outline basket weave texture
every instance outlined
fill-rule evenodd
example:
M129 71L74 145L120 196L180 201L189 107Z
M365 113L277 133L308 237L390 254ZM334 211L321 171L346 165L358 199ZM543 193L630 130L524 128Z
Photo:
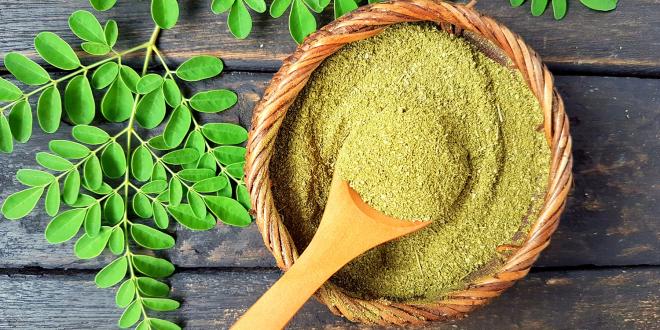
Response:
M332 312L355 322L386 325L420 324L432 320L444 320L462 317L472 310L489 302L526 275L540 254L549 244L551 236L556 229L572 183L572 161L569 123L562 100L554 86L553 77L538 55L517 35L501 24L465 5L429 0L397 0L363 7L327 25L306 39L291 56L285 59L282 67L273 78L262 99L255 109L248 141L245 172L256 222L266 246L270 249L279 267L285 271L292 266L299 254L276 208L269 176L269 163L274 150L274 142L288 109L307 82L311 74L323 61L346 44L376 35L389 25L404 22L431 21L454 33L469 31L491 42L505 54L522 74L531 90L540 102L544 117L543 129L551 152L551 162L545 201L522 246L501 246L499 250L509 250L510 255L494 275L478 278L464 290L453 292L443 299L431 302L394 302L383 299L367 300L351 297L331 283L326 283L316 294L317 298L328 306Z

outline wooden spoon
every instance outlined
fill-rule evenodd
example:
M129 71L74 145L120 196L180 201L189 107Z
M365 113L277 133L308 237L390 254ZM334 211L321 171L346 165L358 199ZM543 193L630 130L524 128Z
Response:
M333 178L327 204L317 232L308 246L290 269L231 327L235 330L251 330L282 329L303 305L333 274L350 261L373 247L418 230L428 225L431 221L419 222L405 221L387 216L372 208L363 201L357 192L352 189L348 183L335 174Z

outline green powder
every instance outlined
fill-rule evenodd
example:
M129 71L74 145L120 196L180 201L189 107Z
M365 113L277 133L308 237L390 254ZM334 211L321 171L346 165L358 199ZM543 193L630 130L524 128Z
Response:
M537 130L543 119L539 105L519 74L489 59L464 39L447 34L430 25L400 24L389 28L377 36L347 46L325 61L316 71L289 111L277 139L270 170L277 207L299 250L303 250L314 235L323 212L335 168L370 205L392 216L414 220L434 220L425 229L369 251L340 270L331 280L350 294L366 298L387 298L400 301L433 299L462 288L474 278L491 272L507 257L495 251L498 245L521 243L542 204L547 181L550 156L543 134Z

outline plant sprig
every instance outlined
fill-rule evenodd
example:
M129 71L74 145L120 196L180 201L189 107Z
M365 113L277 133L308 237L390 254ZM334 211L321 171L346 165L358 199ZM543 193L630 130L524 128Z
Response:
M568 0L531 0L531 13L535 16L541 16L546 10L550 1L552 2L553 13L555 20L560 20L564 18L567 12ZM616 9L618 0L579 0L586 7L598 11L610 11ZM511 6L519 7L527 0L510 0Z
M53 245L69 241L81 232L74 246L74 254L81 259L95 258L107 249L117 257L97 273L95 280L98 287L105 288L120 284L116 294L116 304L125 310L117 323L123 328L137 324L137 329L179 329L179 325L149 315L149 311L169 311L179 308L179 302L169 298L170 287L161 280L174 273L174 265L165 259L145 254L143 250L164 250L174 247L175 239L168 231L171 218L190 230L209 230L218 222L241 227L251 224L249 197L243 179L243 169L247 131L240 126L227 123L200 124L195 116L205 113L217 113L234 107L238 96L230 90L220 89L198 92L188 98L181 93L180 82L195 82L215 77L223 71L221 59L204 55L192 57L172 71L156 44L161 28L173 28L178 16L177 1L153 1L152 14L157 25L148 41L127 50L114 49L119 32L116 22L109 20L103 27L92 13L78 10L69 17L69 27L82 41L81 48L91 55L106 57L91 64L83 65L71 46L53 32L40 32L35 39L36 52L50 65L68 73L55 80L41 65L18 53L8 53L4 64L17 80L36 89L24 92L10 81L0 78L0 102L7 103L0 107L0 152L12 152L15 141L25 143L32 134L33 115L30 100L39 94L36 111L38 123L45 133L58 131L63 113L73 125L71 140L51 140L48 145L50 152L37 152L36 160L45 170L20 169L15 177L28 188L6 197L1 208L5 219L16 220L27 216L44 196L44 210L53 218L45 229L46 240ZM125 127L113 135L94 124L97 105L103 118L109 122L122 123ZM122 61L126 55L144 51L145 55L140 74ZM157 59L163 73L149 72L151 58ZM110 8L115 1L91 1L101 8ZM163 127L163 133L149 138L141 134ZM103 95L97 102L93 90L101 91ZM60 90L66 82L62 96Z

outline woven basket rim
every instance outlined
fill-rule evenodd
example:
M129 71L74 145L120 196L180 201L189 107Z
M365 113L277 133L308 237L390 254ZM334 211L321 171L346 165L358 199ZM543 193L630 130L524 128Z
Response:
M385 299L367 300L352 297L328 281L315 295L334 313L356 322L386 325L420 324L430 320L442 320L461 317L476 308L486 304L527 274L542 250L548 246L552 235L556 229L572 184L572 142L569 130L569 123L561 97L555 88L553 77L536 52L525 43L522 38L497 21L474 10L472 6L431 0L394 0L364 6L328 24L307 38L292 55L285 59L282 66L272 79L262 98L255 108L248 140L245 170L247 186L249 190L254 214L265 245L271 252L282 271L290 268L298 256L295 245L275 206L269 174L269 164L278 132L287 111L313 72L324 59L338 51L343 45L379 34L386 26L404 22L431 21L448 30L467 30L491 42L501 50L521 73L530 89L539 101L544 115L543 131L551 151L551 161L545 201L524 242L519 246L506 246L512 253L495 274L482 277L469 284L466 289L450 293L443 299L430 302L396 302Z

